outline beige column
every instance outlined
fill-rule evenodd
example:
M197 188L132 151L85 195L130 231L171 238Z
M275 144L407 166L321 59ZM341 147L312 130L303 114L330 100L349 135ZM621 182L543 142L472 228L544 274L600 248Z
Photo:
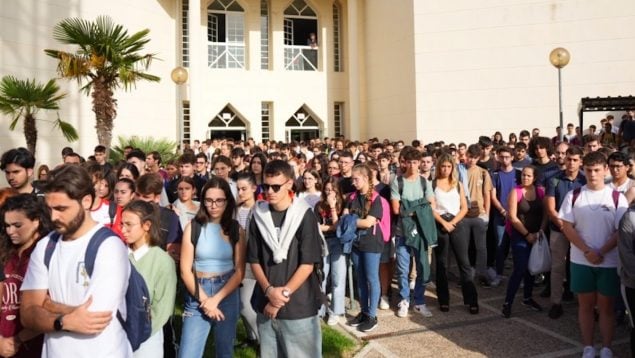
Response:
M200 139L204 139L206 126L202 99L203 83L207 66L207 55L205 33L201 24L202 13L201 4L201 0L182 0L189 1L188 15L189 45L190 64L189 69L188 89L190 110L190 126L191 140Z
M360 94L359 53L358 48L359 44L358 29L359 25L358 20L358 0L348 0L347 5L347 14L348 34L347 38L348 58L348 62L345 68L347 68L349 80L349 100L346 107L348 109L344 126L344 135L348 138L356 140L360 139L360 104Z

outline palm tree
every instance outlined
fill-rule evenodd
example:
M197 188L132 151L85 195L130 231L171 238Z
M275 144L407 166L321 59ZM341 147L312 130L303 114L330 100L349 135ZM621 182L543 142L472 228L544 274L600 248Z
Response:
M49 110L59 110L59 101L67 95L59 93L60 88L52 78L44 85L33 80L21 80L11 76L4 76L0 82L0 112L13 117L10 126L10 130L14 130L20 118L24 118L23 123L24 133L28 150L35 154L37 139L36 115L40 109ZM57 120L53 122L61 131L63 136L69 141L74 141L78 139L77 133L72 125L61 120L58 115Z
M53 30L53 38L64 44L75 45L79 47L74 53L56 50L46 49L46 54L59 60L58 69L59 74L64 78L75 79L81 84L85 83L81 90L92 97L93 109L96 116L96 126L98 142L109 149L112 141L113 121L117 114L117 101L114 97L114 90L121 88L128 90L136 85L137 81L144 80L159 82L160 78L145 72L156 55L139 53L150 40L147 36L150 29L145 29L130 35L124 27L114 23L109 16L100 16L93 22L79 18L68 18L57 24Z

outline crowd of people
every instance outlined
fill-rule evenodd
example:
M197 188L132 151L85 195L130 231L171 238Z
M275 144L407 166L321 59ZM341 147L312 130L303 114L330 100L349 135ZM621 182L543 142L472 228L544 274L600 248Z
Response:
M604 119L600 133L577 134L572 124L552 138L524 130L505 141L501 133L480 137L475 144L428 143L371 139L364 142L329 137L297 143L239 141L217 139L184 144L177 160L163 163L159 152L126 147L124 162L108 163L106 147L98 146L87 159L65 147L60 164L35 166L35 156L23 148L8 149L0 159L9 187L0 189L0 256L3 297L0 319L0 356L201 357L211 334L217 357L233 356L239 320L246 326L246 343L259 348L261 357L321 357L321 320L330 325L347 324L365 333L378 327L377 310L394 309L398 318L416 314L426 317L450 311L450 260L455 260L466 314L479 315L479 289L507 285L501 316L512 317L517 291L522 287L522 304L530 310L544 310L532 297L536 278L528 269L531 247L540 240L549 240L551 271L541 275L546 287L539 295L550 298L549 317L556 320L563 315L562 302L577 299L583 357L594 357L593 336L596 314L602 340L601 357L610 357L615 325L635 303L635 212L628 209L635 199L635 110L630 110L616 132L610 118ZM353 266L360 312L346 321L346 282L349 263ZM172 319L178 294L183 296L183 324L179 337L175 335ZM434 281L438 308L426 303L426 288ZM635 336L631 334L631 350L635 352ZM511 250L512 266L506 265Z

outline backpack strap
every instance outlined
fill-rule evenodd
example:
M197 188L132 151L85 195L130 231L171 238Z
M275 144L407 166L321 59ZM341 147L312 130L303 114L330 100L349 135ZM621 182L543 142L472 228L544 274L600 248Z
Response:
M109 207L108 214L109 212L110 224L112 228L112 224L113 225L117 210L117 205L115 201L113 200L112 199L109 203Z
M574 189L572 195L572 209L574 205L581 192L581 187Z
M420 180L422 188L423 194L424 199L426 197L427 181L423 176L420 176Z
M521 186L516 186L514 190L516 191L517 199L517 203L520 203L523 197L522 188Z
M201 230L201 225L194 219L190 221L190 226L191 234L190 239L193 246L193 252L192 272L194 277L195 285L195 293L194 295L197 301L199 301L200 294L199 293L199 284L198 280L196 276L196 268L195 263L196 247Z
M62 235L55 231L49 234L49 241L45 249L44 259L44 263L47 269L49 268L50 262L52 255L61 236Z
M397 176L398 190L401 200L401 198L403 192L404 182L402 174Z
M89 277L92 276L93 271L96 257L98 250L101 244L108 238L112 236L117 236L113 231L105 227L102 227L93 235L89 242L85 252L84 263L85 269Z

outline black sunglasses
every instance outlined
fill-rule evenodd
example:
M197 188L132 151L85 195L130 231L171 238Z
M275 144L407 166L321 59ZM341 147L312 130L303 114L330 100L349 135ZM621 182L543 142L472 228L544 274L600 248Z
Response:
M287 183L281 184L274 184L272 185L263 183L262 186L263 190L265 193L269 191L270 188L273 189L273 192L276 193L280 191L280 189Z

